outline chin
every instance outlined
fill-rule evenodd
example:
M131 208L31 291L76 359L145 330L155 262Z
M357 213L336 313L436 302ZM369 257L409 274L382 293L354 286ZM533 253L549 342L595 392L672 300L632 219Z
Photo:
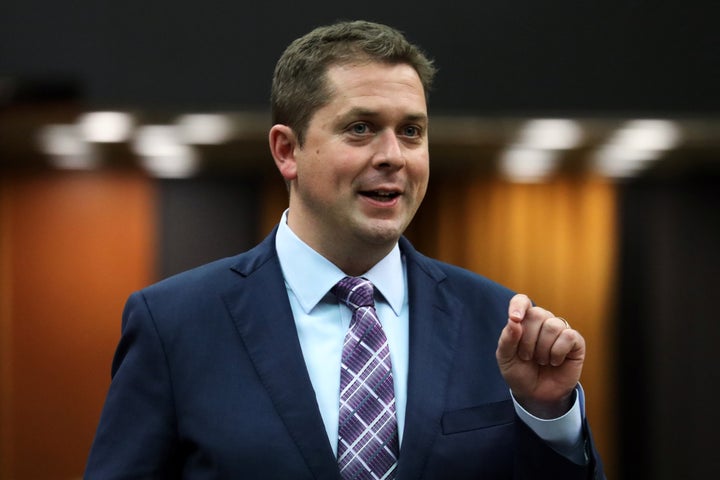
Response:
M396 243L405 230L404 226L395 222L379 222L370 226L365 232L366 240L370 243L378 245L391 244Z

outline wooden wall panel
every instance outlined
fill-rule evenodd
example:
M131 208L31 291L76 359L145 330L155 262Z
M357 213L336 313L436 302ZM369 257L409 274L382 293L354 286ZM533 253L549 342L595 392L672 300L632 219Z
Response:
M48 173L4 176L0 183L0 253L0 297L3 306L0 312L2 376L0 382L2 389L2 459L0 477L19 480L45 478L77 478L81 475L110 379L110 363L119 337L121 311L127 294L153 281L154 249L154 202L150 180L141 174L109 172L99 173Z

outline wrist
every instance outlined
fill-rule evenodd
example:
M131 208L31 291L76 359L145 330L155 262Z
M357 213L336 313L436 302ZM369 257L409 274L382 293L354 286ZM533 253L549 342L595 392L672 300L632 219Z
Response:
M547 420L559 418L566 414L572 407L575 401L576 391L574 389L567 394L557 400L540 400L527 397L514 396L517 402L527 413L540 419Z

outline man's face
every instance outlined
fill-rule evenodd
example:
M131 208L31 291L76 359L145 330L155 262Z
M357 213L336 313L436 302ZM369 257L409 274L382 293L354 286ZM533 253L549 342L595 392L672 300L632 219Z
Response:
M300 237L322 254L330 253L340 248L361 249L393 246L410 222L425 195L429 177L428 120L423 86L415 70L407 64L390 65L372 62L367 63L331 66L326 74L331 93L331 100L313 115L307 129L304 146L295 148L297 175L291 186L289 225Z

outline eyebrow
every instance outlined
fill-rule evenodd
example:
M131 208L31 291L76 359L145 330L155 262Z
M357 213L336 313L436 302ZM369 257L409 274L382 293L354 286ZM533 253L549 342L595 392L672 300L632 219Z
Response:
M353 118L358 117L377 117L381 116L380 112L362 107L354 107L340 117L342 121L348 121ZM403 118L405 121L416 122L428 122L428 115L424 113L412 113L407 115Z

